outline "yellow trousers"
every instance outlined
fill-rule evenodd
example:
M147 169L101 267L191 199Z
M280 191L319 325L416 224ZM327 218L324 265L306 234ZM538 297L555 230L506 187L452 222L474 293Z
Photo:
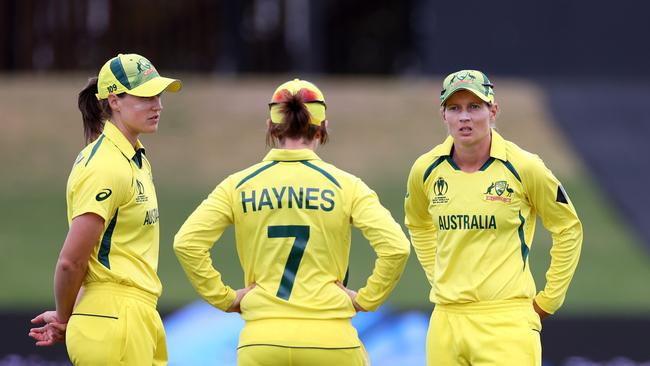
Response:
M327 320L297 319L267 319L263 320L247 321L240 335L238 351L238 366L370 366L367 354L357 334L356 330L351 324L349 319Z
M156 296L135 288L111 283L92 283L84 287L84 294L75 308L67 326L66 337L66 345L69 357L74 365L166 365L168 360L164 328L156 307Z
M466 304L436 305L431 317L427 338L427 366L433 366L541 366L541 344L540 340L541 324L539 317L534 310L530 300L508 300L506 301L492 301Z

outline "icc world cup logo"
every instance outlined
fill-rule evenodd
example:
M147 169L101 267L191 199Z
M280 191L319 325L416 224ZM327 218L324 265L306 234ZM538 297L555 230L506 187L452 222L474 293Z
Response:
M434 183L434 193L438 196L443 196L447 193L448 189L448 184L444 179L443 177L438 177L438 178Z

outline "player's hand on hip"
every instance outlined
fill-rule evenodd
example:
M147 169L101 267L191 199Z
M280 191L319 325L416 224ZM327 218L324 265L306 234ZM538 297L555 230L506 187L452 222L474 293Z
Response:
M256 283L253 283L248 286L244 288L236 290L236 298L232 305L227 309L226 308L226 312L234 312L241 313L241 310L240 305L242 300L252 289L256 287Z
M51 346L57 343L65 341L65 335L67 324L60 321L57 316L56 311L45 311L30 321L34 324L40 324L44 323L46 324L40 327L31 328L28 334L31 337L36 340L36 346Z
M534 300L533 303L533 307L536 313L539 315L540 319L540 320L544 320L546 318L551 315L540 308Z
M346 287L339 281L338 280L334 283L339 287L346 292L346 293L351 299L354 307L357 312L365 312L367 311L356 302L357 292Z

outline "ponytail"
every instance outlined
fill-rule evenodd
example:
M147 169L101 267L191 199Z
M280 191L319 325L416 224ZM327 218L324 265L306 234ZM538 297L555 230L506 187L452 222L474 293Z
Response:
M280 106L280 111L283 116L282 123L272 123L267 133L266 138L267 145L271 146L275 146L276 142L284 140L285 138L302 139L309 141L313 140L316 134L320 132L319 142L322 144L326 143L328 139L327 131L325 127L324 121L322 121L320 127L310 123L310 113L305 104L302 89L297 94L290 94L288 91L283 95L282 102L278 103Z
M90 77L87 84L79 93L78 96L78 107L82 115L85 140L86 144L88 144L95 140L103 131L105 120L111 117L111 115L107 100L98 100L96 96L98 92L97 85L98 77Z

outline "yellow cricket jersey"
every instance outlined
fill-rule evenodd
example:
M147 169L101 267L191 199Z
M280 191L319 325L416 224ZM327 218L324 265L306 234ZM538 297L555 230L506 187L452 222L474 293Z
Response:
M94 213L104 218L105 228L90 257L88 271L83 283L100 282L109 282L136 287L159 297L163 288L156 272L158 263L159 247L159 217L157 201L150 164L145 156L142 144L138 141L136 150L114 124L106 122L102 136L84 148L77 157L67 183L67 209L69 223L75 217L87 213Z
M552 314L561 306L578 262L582 241L582 227L572 203L559 182L538 157L503 139L496 131L492 130L490 158L477 172L467 173L460 170L451 158L453 139L450 135L443 143L417 159L409 175L407 195L405 201L406 223L417 255L432 286L430 300L437 304L454 304L484 301L533 298L544 311ZM546 276L547 281L544 290L535 296L536 288L528 263L528 254L532 245L537 214L545 227L552 235L551 264Z
M228 225L235 224L236 244L246 284L257 283L256 287L245 296L241 304L242 316L245 320L280 318L323 319L339 319L353 317L355 310L348 295L336 285L334 281L345 281L351 242L351 225L359 228L377 254L374 270L364 287L359 290L356 300L366 310L374 310L385 300L400 278L409 253L409 242L400 227L380 203L376 194L358 178L322 161L312 150L296 150L272 149L262 162L226 177L190 216L175 237L174 248L181 264L197 292L212 305L223 310L227 309L235 300L235 290L223 284L219 272L212 267L209 251Z

